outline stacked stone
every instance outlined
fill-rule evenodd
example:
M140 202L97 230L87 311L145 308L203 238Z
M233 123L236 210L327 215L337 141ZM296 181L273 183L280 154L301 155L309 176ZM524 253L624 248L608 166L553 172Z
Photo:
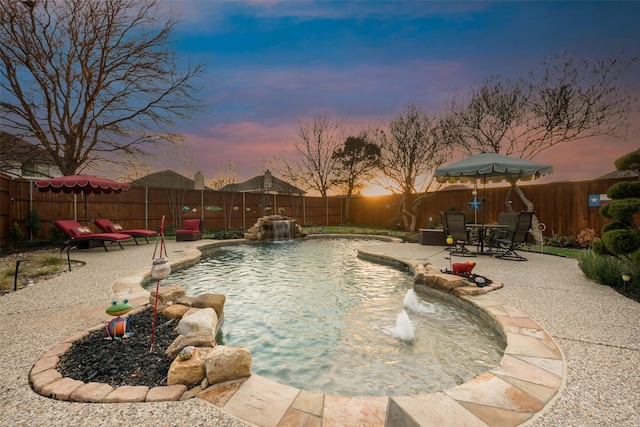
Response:
M418 264L414 266L414 287L416 291L423 291L424 288L431 288L457 296L468 295L481 295L503 287L502 283L494 282L490 285L482 287L478 287L475 283L469 281L464 277L448 273L444 273L428 263L424 264Z
M205 389L209 385L250 376L252 360L250 350L244 347L217 346L215 337L222 323L225 296L220 294L204 294L194 297L187 297L184 288L176 285L160 288L158 295L158 310L164 317L180 319L177 328L178 336L165 352L166 357L174 359L169 369L167 380L168 386L181 385L192 386L199 383L199 389ZM155 303L155 290L150 294L150 302Z

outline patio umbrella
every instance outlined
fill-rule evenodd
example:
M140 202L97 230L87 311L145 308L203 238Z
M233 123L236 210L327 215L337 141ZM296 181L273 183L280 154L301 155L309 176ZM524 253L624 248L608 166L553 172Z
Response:
M105 178L89 175L74 175L36 180L35 185L38 190L42 192L50 191L56 193L62 192L66 193L83 194L84 200L86 221L88 224L88 213L86 197L87 194L100 194L119 193L129 189L130 185Z
M475 182L480 179L486 186L486 182L491 182L495 183L505 181L527 181L539 178L541 176L553 173L553 167L549 165L534 162L520 158L507 156L496 153L484 152L440 168L435 171L436 180L441 183L468 182ZM484 223L484 208L482 222ZM482 200L485 201L484 194Z
M549 165L534 162L520 158L507 156L495 153L484 152L480 154L467 158L436 170L435 175L437 181L442 183L449 182L474 182L481 178L485 182L517 181L521 180L526 181L539 178L541 176L553 173L553 167Z

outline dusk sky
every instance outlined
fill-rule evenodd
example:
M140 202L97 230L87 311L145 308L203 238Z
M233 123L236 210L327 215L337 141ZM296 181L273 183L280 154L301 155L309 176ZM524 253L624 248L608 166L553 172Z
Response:
M185 134L191 171L201 170L209 180L231 162L240 182L259 175L280 152L290 149L300 122L309 121L317 113L324 112L347 121L356 129L385 122L402 112L407 104L414 103L433 116L443 112L454 95L467 93L471 86L492 75L500 75L513 79L524 76L543 59L569 50L588 60L614 57L623 52L626 58L640 56L640 2L509 2L355 1L166 1L162 4L175 12L181 20L174 35L175 47L182 61L208 64L200 96L210 107L190 121L178 124L178 131ZM545 151L534 160L554 165L555 173L545 180L579 180L595 178L615 169L613 160L640 147L640 115L636 110L635 121L626 140L605 138L568 143ZM628 77L634 92L640 94L640 64L636 61ZM169 163L155 167L178 169L179 165Z

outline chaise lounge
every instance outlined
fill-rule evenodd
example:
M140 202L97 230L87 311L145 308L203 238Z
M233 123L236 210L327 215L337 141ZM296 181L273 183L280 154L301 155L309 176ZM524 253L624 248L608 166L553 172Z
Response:
M116 243L123 249L121 242L132 240L132 236L126 234L116 233L94 233L87 227L82 225L74 220L58 220L52 222L70 238L64 242L62 249L76 247L83 249L92 247L91 243L99 243L107 252L106 242Z
M176 231L175 233L176 237L176 241L194 241L202 239L202 234L200 226L202 220L198 219L187 219L184 223L184 228Z
M138 237L144 238L147 243L149 243L148 238L155 237L159 234L156 231L143 229L124 229L120 224L114 223L108 219L96 219L91 221L99 228L106 233L113 234L113 233L120 234L125 234L131 236L134 240L137 246L139 244L137 240Z

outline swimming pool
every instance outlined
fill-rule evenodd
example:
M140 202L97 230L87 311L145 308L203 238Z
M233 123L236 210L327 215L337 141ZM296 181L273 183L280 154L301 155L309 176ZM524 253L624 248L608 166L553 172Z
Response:
M505 344L500 335L477 317L455 306L433 297L419 295L417 305L406 311L413 326L414 338L408 342L397 338L394 331L408 291L413 287L410 271L367 261L357 258L357 247L376 242L372 239L324 238L221 246L195 266L172 274L163 284L181 284L190 296L209 292L226 294L225 319L217 340L220 344L249 347L252 353L254 373L297 388L350 396L399 396L444 390L467 381L497 365L502 357Z

